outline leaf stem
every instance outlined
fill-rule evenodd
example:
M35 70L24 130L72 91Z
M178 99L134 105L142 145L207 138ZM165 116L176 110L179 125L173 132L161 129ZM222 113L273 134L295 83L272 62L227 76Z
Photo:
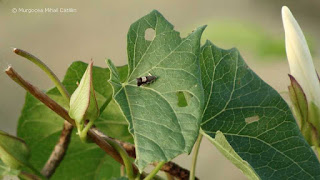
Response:
M69 102L70 98L70 96L69 94L58 78L48 66L43 63L40 59L29 53L23 50L16 48L15 49L14 47L13 52L31 61L32 62L45 72L54 83L55 85L58 89L62 96Z
M134 180L135 178L135 176L133 170L132 164L130 160L129 156L123 147L115 141L113 139L109 138L105 138L106 141L119 153L123 161L126 171L127 175L129 180Z
M51 176L62 160L68 147L70 140L71 134L73 127L70 123L66 122L64 122L63 129L60 135L59 141L58 141L53 150L49 158L43 168L41 172L45 177L50 178ZM29 60L43 70L53 82L61 94L67 101L68 103L70 100L70 96L68 92L61 82L58 78L48 66L43 63L40 59L29 53L25 51L20 49L15 48L14 47L13 52Z
M62 118L74 126L76 126L75 121L71 118L66 110L56 102L49 97L43 92L36 87L25 80L10 66L4 72L14 81L36 98ZM106 139L111 137L104 134L95 127L91 127L88 132L88 136L103 150L113 158L120 163L124 164L123 160L117 151L108 143L107 143ZM161 169L162 171L170 173L173 176L182 179L188 177L190 173L189 171L172 162L167 162ZM121 145L132 158L136 158L135 155L135 148L132 144L115 139L113 140ZM138 172L137 167L133 164L132 164L134 172ZM141 177L145 176L142 172Z
M87 124L82 130L80 128L80 132L78 128L78 132L81 133L79 135L81 140L84 142L86 141L87 135L88 130L92 127L94 121L92 121L90 120Z
M150 173L144 180L151 180L155 175L156 177L156 175L158 172L166 162L164 161L160 162L157 164L157 165Z
M194 180L195 178L195 173L197 160L200 146L202 139L203 136L200 132L199 135L195 145L192 159L192 167L191 167L189 180Z

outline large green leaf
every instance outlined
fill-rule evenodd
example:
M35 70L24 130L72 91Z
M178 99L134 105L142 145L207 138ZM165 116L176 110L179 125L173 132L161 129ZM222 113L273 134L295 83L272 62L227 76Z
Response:
M320 165L314 153L301 134L293 116L288 106L278 93L263 81L247 66L237 50L233 49L229 50L222 50L207 42L201 49L200 59L202 75L202 81L205 93L205 105L201 127L205 133L214 138L217 131L222 131L228 141L235 151L240 155L242 159L248 162L262 179L320 179Z
M57 142L63 126L63 120L57 115L39 101L27 93L26 101L19 120L18 131L18 136L24 139L29 146L32 152L30 161L39 171L48 158L54 146ZM101 177L107 178L120 176L119 164L111 158L95 144L86 144L81 142L78 135L73 132L68 150L64 159L58 168L52 178L55 179L101 179ZM117 105L112 100L110 103L95 122L96 126L103 132L112 137L127 141L132 141L132 137L128 131L128 126ZM109 78L109 70L101 68L93 67L93 81L99 107L112 95L112 89L107 81ZM69 68L63 82L69 92L72 93L77 87L76 82L80 82L82 76L88 65L81 62L74 62ZM46 92L50 97L66 107L68 103L65 101L56 88ZM125 77L127 73L127 67L123 67L118 69Z
M127 44L129 71L127 79L123 84L119 81L118 74L110 60L108 62L109 67L112 71L112 73L110 81L114 89L114 98L119 105L130 125L129 129L134 136L137 157L136 162L141 171L149 163L157 161L168 161L180 154L186 152L190 152L198 135L199 129L201 112L203 104L203 92L200 77L200 71L198 58L200 47L200 37L205 27L198 28L188 36L182 39L171 24L157 11L154 11L132 24L129 30ZM136 78L148 75L148 72L157 77L154 83L138 87L136 83ZM189 94L193 97L189 99L188 106L180 107L178 103L178 95L179 91ZM155 35L151 41L145 39L146 32L152 32L153 30Z

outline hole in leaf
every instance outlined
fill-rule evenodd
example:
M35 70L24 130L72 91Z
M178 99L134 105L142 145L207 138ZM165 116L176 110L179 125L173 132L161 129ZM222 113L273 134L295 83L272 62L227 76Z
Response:
M245 122L248 124L255 122L257 122L259 120L259 116L258 115L254 116L245 118Z
M146 29L145 34L145 39L149 41L152 41L154 39L155 35L155 30L151 28L147 28L149 29Z
M190 100L193 96L189 93L184 91L179 91L176 93L178 100L178 106L180 107L184 107L188 106L189 102L190 104Z

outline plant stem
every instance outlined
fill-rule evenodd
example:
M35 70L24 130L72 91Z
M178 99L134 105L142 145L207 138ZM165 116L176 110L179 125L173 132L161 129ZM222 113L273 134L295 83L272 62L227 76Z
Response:
M200 132L199 135L195 145L192 159L192 166L191 168L189 180L194 180L195 178L195 174L196 166L198 155L199 150L203 135Z
M71 118L66 110L56 102L49 97L43 92L36 87L25 80L10 66L4 72L14 81L36 98L62 118L74 126L76 126L75 121ZM107 138L112 139L94 127L91 127L89 131L88 130L88 135L97 145L114 159L123 165L124 163L119 153L106 141ZM170 173L171 175L180 179L184 179L188 177L190 173L189 170L183 168L176 164L172 162L167 162L161 169L162 171ZM127 152L132 158L136 158L135 155L135 148L132 144L115 139L114 141L118 142ZM133 164L132 164L134 172L138 172L137 167ZM142 172L141 177L145 176Z
M135 176L133 170L132 164L128 155L124 148L119 144L115 141L113 139L107 138L108 139L104 139L120 154L120 155L124 163L127 175L129 180L134 180L135 178Z
M161 168L166 162L164 161L160 162L157 164L157 165L150 173L144 180L151 180L155 175L156 177L156 175Z
M41 180L41 178L37 176L36 175L21 171L19 175L17 176L20 177L21 179L28 180Z
M63 129L60 136L59 140L42 170L41 173L48 178L52 177L51 176L55 171L55 170L62 160L68 147L70 140L71 134L73 127L70 123L66 122L64 122ZM14 47L13 52L29 60L43 70L53 82L61 94L66 100L68 103L70 100L70 96L66 89L58 78L48 66L43 63L40 59L25 51L20 49L15 48Z
M15 48L14 47L13 52L31 61L32 62L45 72L54 83L55 85L58 89L62 96L69 102L70 99L70 95L69 94L58 78L48 66L43 63L40 59L29 53L25 51L20 49Z
M101 106L100 110L100 114L102 114L105 109L108 105L112 99L112 95L110 95L106 100L102 106Z
M90 129L93 124L93 121L90 120L87 124L83 129L82 131L80 128L80 135L79 133L80 139L84 142L86 142L87 137L87 133L89 129Z
M34 174L42 179L46 179L48 178L43 175L35 168L30 164L27 166L33 173L36 173Z

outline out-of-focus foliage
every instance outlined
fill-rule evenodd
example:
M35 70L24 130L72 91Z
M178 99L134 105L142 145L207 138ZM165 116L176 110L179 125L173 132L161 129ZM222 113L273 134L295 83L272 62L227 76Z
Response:
M203 44L207 38L215 44L223 48L229 49L230 48L236 47L242 52L249 53L257 57L261 60L268 61L273 60L277 60L282 59L286 57L285 50L285 43L283 38L283 34L274 34L270 31L272 30L264 29L252 23L243 22L239 21L219 21L217 22L209 23L207 28L202 37ZM313 44L311 38L307 38L308 42L310 45L311 52L313 52Z

